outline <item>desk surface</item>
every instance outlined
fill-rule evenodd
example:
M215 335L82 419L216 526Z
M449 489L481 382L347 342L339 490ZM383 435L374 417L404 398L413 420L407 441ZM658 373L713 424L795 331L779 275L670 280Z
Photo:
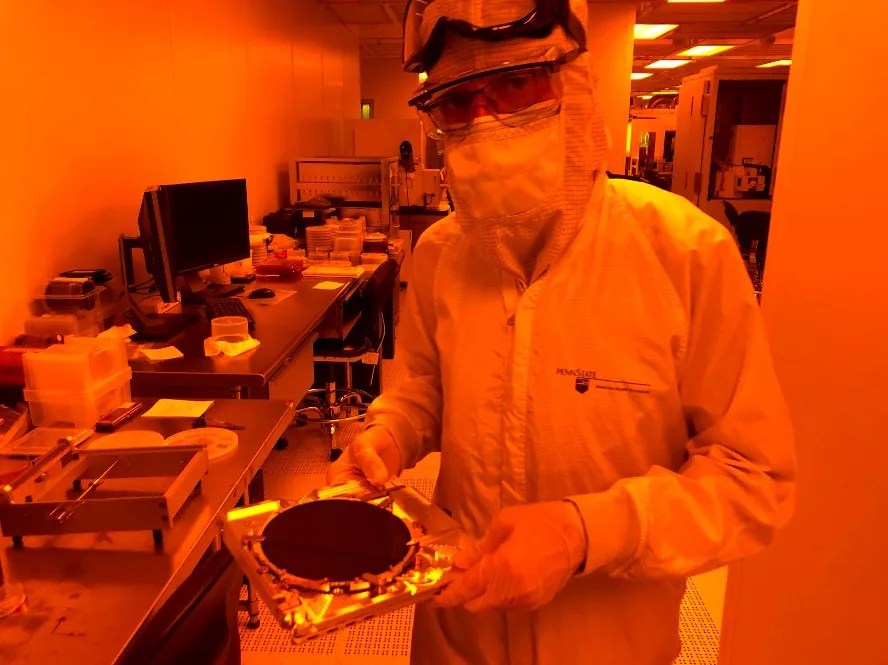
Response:
M10 568L9 579L24 584L28 611L0 620L0 663L7 665L40 665L63 662L112 664L146 618L159 607L174 589L188 576L216 536L216 519L222 512L231 509L292 419L294 407L286 402L257 400L218 400L208 412L208 416L242 424L237 452L228 458L212 464L203 481L201 494L191 498L181 511L172 530L166 532L163 552L155 551L150 532L119 532L51 537L25 537L25 549L14 550L8 537L0 543L5 548ZM182 428L181 422L142 418L127 428L156 430L167 436Z
M215 388L259 387L266 384L270 377L296 350L309 340L332 306L350 295L358 283L357 277L320 277L304 277L292 282L282 283L258 280L246 290L265 285L278 291L291 290L296 293L273 305L261 305L259 301L243 300L257 322L252 335L261 342L257 348L243 355L231 358L224 356L208 357L204 356L203 343L210 333L210 323L203 319L169 341L184 354L183 358L153 363L143 358L130 363L136 383L141 387L157 390L165 385L173 385L185 387L206 385L206 374L211 374ZM321 281L339 282L343 286L337 290L321 290L313 287Z

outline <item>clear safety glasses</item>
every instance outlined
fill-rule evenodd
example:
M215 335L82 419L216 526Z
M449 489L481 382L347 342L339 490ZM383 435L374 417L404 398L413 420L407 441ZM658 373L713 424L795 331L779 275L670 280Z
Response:
M477 119L491 118L504 126L515 127L558 113L562 99L562 88L559 74L550 65L535 65L519 69L481 76L458 83L426 101L417 104L428 134L435 138L466 132Z
M527 0L514 2L514 15L496 24L486 25L477 25L464 19L436 14L435 0L408 0L404 21L404 48L403 57L406 72L427 72L439 60L448 31L467 38L490 42L496 42L518 38L541 38L550 35L559 24L583 52L586 48L586 36L582 24L570 9L569 0ZM431 27L427 24L424 38L422 27L424 19L431 23Z

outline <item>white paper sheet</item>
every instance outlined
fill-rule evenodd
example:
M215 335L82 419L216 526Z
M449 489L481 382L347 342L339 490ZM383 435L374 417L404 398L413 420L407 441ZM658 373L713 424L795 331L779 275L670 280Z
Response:
M142 417L185 417L196 418L201 416L213 405L213 401L200 401L168 399L159 399L154 406L142 415Z
M156 349L152 348L142 348L141 351L149 360L156 361L160 361L174 359L183 357L184 355L180 350L173 346L164 347Z
M331 281L322 281L313 286L313 289L326 290L337 290L345 286L345 284L339 282Z

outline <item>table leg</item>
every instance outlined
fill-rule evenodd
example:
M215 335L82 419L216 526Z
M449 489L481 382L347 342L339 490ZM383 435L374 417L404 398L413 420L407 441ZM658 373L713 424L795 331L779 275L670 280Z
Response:
M261 623L259 616L259 604L258 595L248 579L247 581L247 603L248 619L246 627L250 629L255 629L260 627Z
M247 605L248 619L246 627L250 629L255 629L260 626L259 609L259 601L257 592L250 582L248 578L244 577L247 589ZM251 504L249 483L244 491L244 507Z

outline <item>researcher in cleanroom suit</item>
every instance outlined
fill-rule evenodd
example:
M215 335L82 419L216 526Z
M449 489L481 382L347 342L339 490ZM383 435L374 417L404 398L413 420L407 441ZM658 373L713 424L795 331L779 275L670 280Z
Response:
M476 540L457 557L463 572L437 599L416 609L412 660L420 664L667 665L679 654L679 610L686 578L757 553L768 544L792 511L795 468L792 429L775 375L754 291L730 232L682 198L639 183L608 179L605 172L606 135L596 101L595 66L584 49L588 33L585 0L414 0L408 3L405 31L406 68L429 73L412 102L442 141L455 212L429 229L416 246L402 349L410 375L399 387L375 399L362 432L327 474L331 483L364 476L377 485L434 451L441 451L441 468L434 499Z

